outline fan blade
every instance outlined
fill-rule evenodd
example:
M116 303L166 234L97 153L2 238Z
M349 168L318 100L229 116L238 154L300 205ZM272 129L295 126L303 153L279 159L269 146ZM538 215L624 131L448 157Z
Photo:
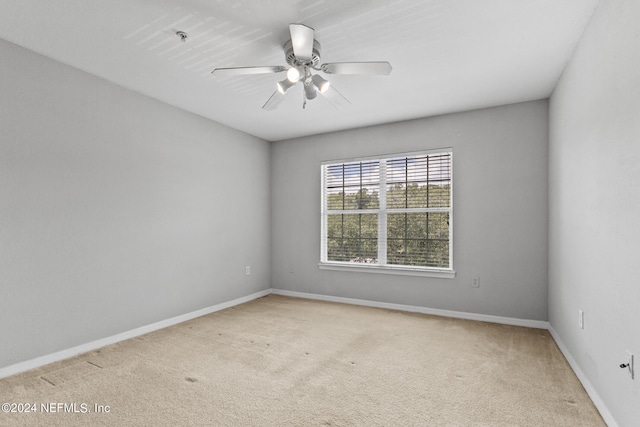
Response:
M275 110L280 104L283 100L285 95L280 92L281 91L276 90L263 106L262 109L267 110Z
M314 39L314 29L302 24L289 24L290 32L293 51L295 56L299 59L305 61L311 60L312 58Z
M381 61L377 62L350 62L330 63L322 64L320 69L324 72L330 74L373 75L389 75L392 69L390 63L385 61Z
M244 75L259 74L274 73L278 73L286 70L287 68L283 66L254 66L250 67L241 67L221 68L217 68L210 72L216 76L220 76L222 77L227 76Z
M336 90L332 84L324 92L318 91L322 96L323 95L335 108L340 109L347 106L351 104L349 100Z

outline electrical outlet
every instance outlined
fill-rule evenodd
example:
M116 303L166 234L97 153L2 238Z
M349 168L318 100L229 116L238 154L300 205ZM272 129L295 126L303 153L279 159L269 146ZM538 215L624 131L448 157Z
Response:
M584 313L580 308L578 311L578 322L580 329L584 329Z
M472 280L472 284L470 285L474 288L479 288L480 286L480 279L479 277L474 277Z
M246 275L250 275L251 273L251 271L250 266L246 266L245 271Z
M632 380L634 379L634 354L629 351L627 351L627 362L628 366L627 367Z
M289 264L289 273L292 274L295 272L294 265L295 264Z

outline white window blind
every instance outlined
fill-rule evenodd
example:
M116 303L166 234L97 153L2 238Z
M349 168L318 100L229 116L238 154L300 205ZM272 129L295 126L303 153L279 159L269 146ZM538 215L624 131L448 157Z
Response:
M450 149L427 152L402 154L379 158L328 162L322 165L322 213L321 236L321 263L360 266L406 268L428 270L452 270L452 153Z

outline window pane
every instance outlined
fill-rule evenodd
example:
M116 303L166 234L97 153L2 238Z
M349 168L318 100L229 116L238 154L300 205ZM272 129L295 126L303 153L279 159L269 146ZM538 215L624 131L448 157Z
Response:
M450 192L451 188L450 183L445 183L447 184L429 185L428 190L428 207L434 208L435 207L449 207L451 202L451 197Z
M334 165L330 165L326 167L326 205L328 210L378 209L379 205L379 161L370 161L368 162L357 162Z
M445 212L431 213L411 213L389 214L387 218L387 261L390 264L435 267L449 268L449 213Z
M419 208L450 207L450 199L451 169L449 152L444 154L416 157L395 158L387 160L387 208L391 209L408 208Z
M429 244L430 244L430 249L428 253L428 258L427 265L433 267L449 268L449 240L431 240Z
M330 214L327 219L327 259L330 261L336 261L358 263L377 263L378 246L377 239L378 214Z
M445 212L439 212L437 213L429 213L428 228L428 237L427 266L449 268L449 213Z

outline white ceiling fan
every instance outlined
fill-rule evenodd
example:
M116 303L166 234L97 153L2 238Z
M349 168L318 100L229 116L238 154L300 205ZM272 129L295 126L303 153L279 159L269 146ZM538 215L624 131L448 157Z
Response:
M216 68L211 73L216 76L229 76L286 72L286 79L277 83L276 90L263 106L264 110L273 110L277 108L288 91L300 81L304 86L304 92L303 109L306 105L306 101L316 98L318 92L337 108L351 103L331 85L328 81L318 74L312 74L312 70L319 71L327 74L376 75L389 75L392 69L390 63L385 61L369 62L348 62L326 63L319 65L321 49L320 43L314 39L314 29L302 24L290 24L289 27L291 39L284 44L284 49L286 61L289 66L260 66L221 68Z

